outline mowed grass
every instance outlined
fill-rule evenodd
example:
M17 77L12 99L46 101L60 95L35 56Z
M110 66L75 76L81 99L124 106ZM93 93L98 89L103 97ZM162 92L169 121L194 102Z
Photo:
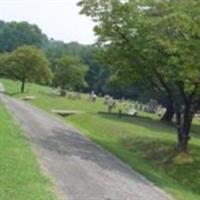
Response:
M39 86L34 84L29 84L27 88L28 93L24 95L35 95L37 98L31 102L40 108L49 112L53 109L78 110L83 111L83 114L74 115L62 119L72 124L80 130L91 139L106 149L111 152L152 181L158 186L173 195L176 200L200 200L200 123L199 119L194 119L194 124L192 128L193 136L189 146L190 156L194 162L180 165L175 163L174 159L176 155L174 148L176 144L176 132L175 128L160 123L157 116L148 113L140 112L138 117L127 117L119 118L116 116L102 114L98 114L99 111L106 111L107 109L103 103L103 99L99 99L96 103L88 102L88 96L84 95L82 96L81 100L72 100L61 97L56 97L52 95L53 91L51 88ZM15 82L7 80L3 80L3 82L9 92L13 94L19 90L19 85ZM15 95L16 97L20 97L22 95Z
M49 180L41 174L41 170L37 161L29 146L28 142L22 134L19 128L14 123L12 119L0 101L0 120L1 118L0 127L0 199L3 200L55 200L57 199L53 194Z

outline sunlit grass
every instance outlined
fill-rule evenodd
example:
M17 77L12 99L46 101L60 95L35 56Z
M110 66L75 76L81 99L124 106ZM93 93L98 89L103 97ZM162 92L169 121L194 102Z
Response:
M0 101L0 120L1 118L0 127L0 199L3 200L55 200L51 187L49 183L49 180L42 175L38 162L33 154L27 141L19 129L5 109Z
M53 109L79 110L84 112L81 114L74 115L62 119L69 122L82 131L82 133L127 163L134 169L135 169L147 177L160 187L172 194L178 200L200 200L200 127L200 123L198 119L195 119L192 129L193 133L192 134L193 136L189 147L190 155L193 159L193 163L179 165L174 163L174 158L176 155L175 147L176 143L176 128L161 123L156 115L148 114L150 113L140 112L138 117L127 117L119 118L118 116L102 114L97 113L100 111L106 111L107 109L103 103L103 99L99 99L96 103L88 102L88 95L83 95L81 100L71 100L64 97L52 97L52 88L48 88L32 84L27 87L29 91L28 95L34 95L38 98L32 101L33 104L49 112ZM15 93L18 87L13 81L4 80L7 90ZM20 98L20 95L15 96Z

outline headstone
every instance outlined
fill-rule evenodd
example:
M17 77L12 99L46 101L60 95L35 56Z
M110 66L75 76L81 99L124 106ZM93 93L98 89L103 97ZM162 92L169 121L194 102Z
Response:
M161 106L160 104L157 108L156 113L158 116L158 117L162 117L166 110L166 109Z
M104 104L107 105L109 101L110 97L109 95L105 95L104 98Z
M138 111L133 108L129 110L128 113L128 114L132 116L136 116L138 112L136 112Z
M65 97L67 93L65 89L61 89L60 92L60 96Z
M151 99L147 105L146 107L146 111L148 112L155 113L159 105L157 101L158 100Z
M134 105L135 109L138 110L139 108L139 102L137 100Z
M77 92L75 93L76 99L81 99L81 93Z
M107 104L108 108L108 112L111 113L112 111L112 110L116 108L116 100L114 100L111 96L108 100Z
M91 91L89 98L90 101L95 102L96 102L97 96L94 91Z

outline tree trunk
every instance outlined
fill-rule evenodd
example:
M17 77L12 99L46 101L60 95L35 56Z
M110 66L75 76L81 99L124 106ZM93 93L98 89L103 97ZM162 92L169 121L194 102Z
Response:
M122 110L120 109L119 108L118 113L119 118L123 117L122 116Z
M172 122L173 117L175 113L174 109L173 102L172 100L169 100L166 106L166 111L162 118L161 119L162 122L168 122L168 123Z
M65 89L61 89L60 96L65 97L67 92L66 91Z
M21 82L21 93L24 93L25 87L25 77Z
M190 130L192 122L193 117L193 113L191 109L191 105L189 104L187 104L183 113L182 115L182 117L180 112L177 112L177 125L178 137L178 141L177 148L179 152L187 152L188 143L190 139Z

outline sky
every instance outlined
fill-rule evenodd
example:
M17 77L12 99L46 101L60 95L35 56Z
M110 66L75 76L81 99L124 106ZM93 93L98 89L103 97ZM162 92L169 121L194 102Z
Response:
M43 32L47 34L49 38L53 38L57 40L62 40L66 42L76 41L83 44L91 44L95 42L95 37L93 31L93 27L94 25L90 18L83 15L79 15L80 8L75 5L80 0L0 0L0 19L6 21L27 21L31 23L36 24L41 28Z

